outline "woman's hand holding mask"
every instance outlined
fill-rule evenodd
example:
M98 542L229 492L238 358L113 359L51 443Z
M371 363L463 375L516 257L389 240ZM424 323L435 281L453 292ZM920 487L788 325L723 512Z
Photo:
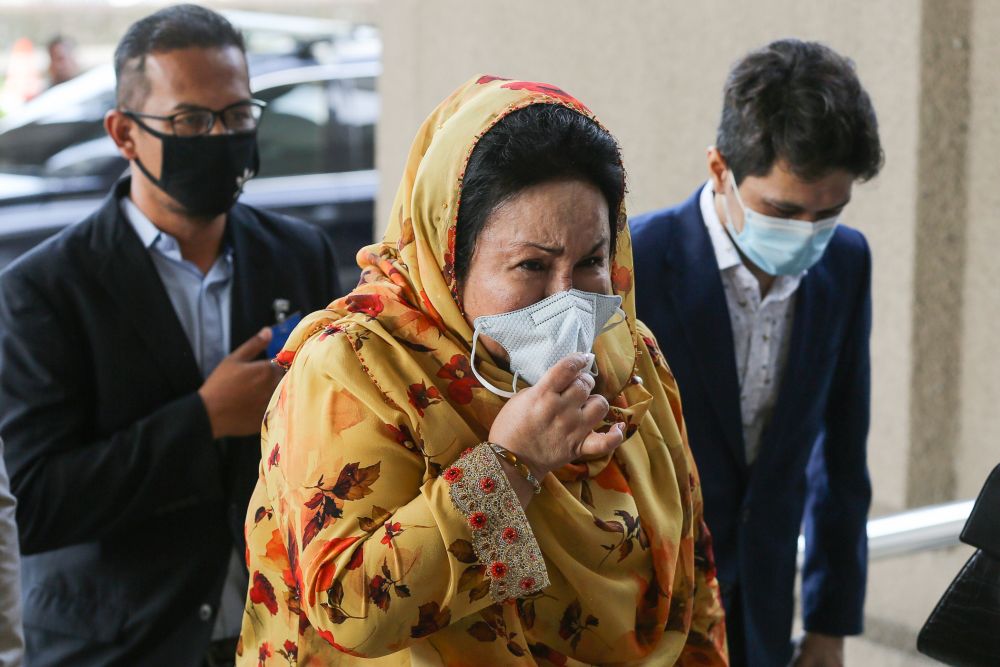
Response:
M500 411L490 430L489 439L512 452L525 462L539 480L547 474L579 458L602 456L614 451L624 441L624 424L617 424L606 433L598 433L593 430L605 417L609 408L608 402L602 395L591 395L595 382L588 370L593 360L593 355L577 353L567 356L550 368L535 386L519 391ZM515 490L525 506L532 495L531 487L504 464Z

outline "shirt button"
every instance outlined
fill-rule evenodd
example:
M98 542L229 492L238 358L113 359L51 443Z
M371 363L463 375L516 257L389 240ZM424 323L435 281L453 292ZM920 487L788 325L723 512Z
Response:
M211 619L212 615L212 607L207 603L203 603L198 610L198 615L201 621L207 621Z

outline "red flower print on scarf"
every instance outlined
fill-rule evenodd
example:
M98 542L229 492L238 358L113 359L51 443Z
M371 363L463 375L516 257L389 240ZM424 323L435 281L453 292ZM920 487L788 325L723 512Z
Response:
M650 355L651 359L655 365L660 365L661 355L655 341L649 337L643 337L643 340L646 345Z
M273 653L272 649L269 643L265 641L259 648L258 662L259 667L265 667L266 661L268 658L272 657Z
M501 86L511 90L524 90L537 93L558 99L576 108L584 111L590 114L590 110L581 102L570 94L555 86L548 84L538 82L512 81Z
M450 398L455 402L461 405L468 405L473 399L472 389L481 386L472 373L469 358L462 354L456 354L451 357L450 361L437 372L437 376L450 380L447 390Z
M281 350L276 356L274 360L279 366L286 370L290 367L295 355L295 350Z
M706 523L702 520L700 526L699 536L694 549L696 566L703 571L707 584L715 580L717 574L716 569L713 545L711 535Z
M385 534L381 539L381 544L388 545L391 550L392 548L392 541L395 536L403 532L400 522L391 523L387 521L384 525L385 530Z
M516 657L524 657L527 652L516 640L517 632L509 632L503 617L503 612L499 605L480 610L480 615L484 620L474 623L467 629L467 633L481 642L494 642L501 638L506 644L507 650Z
M509 81L512 79L490 75L484 75L479 78L476 83L479 85L484 85L493 81L498 81L496 80L505 81Z
M323 329L319 339L321 341L325 340L327 337L335 335L342 332L344 330L343 327L333 324L327 324ZM379 307L379 312L381 309Z
M409 427L405 424L401 424L397 426L390 424L385 424L386 428L395 442L410 451L418 451L419 449L416 438L412 434Z
M303 550L330 521L340 518L343 514L341 507L345 501L359 500L372 493L371 485L379 479L381 462L361 468L356 461L346 465L341 471L335 484L329 487L323 486L324 479L321 475L316 485L310 488L315 490L314 494L305 504L306 509L316 512L306 525L303 534Z
M279 464L280 454L279 450L280 444L275 444L268 458L268 470Z
M384 307L381 297L375 294L351 294L346 297L346 304L348 311L367 315L370 319L374 319L383 311Z
M411 637L416 638L424 637L432 634L445 627L450 623L451 617L451 611L446 607L440 608L439 603L434 601L421 605L418 609L419 617L416 625L411 626Z
M612 284L616 293L621 294L627 294L632 288L632 272L626 267L613 264L611 274Z
M560 623L559 636L565 640L568 640L572 648L576 650L577 646L582 638L583 633L599 625L599 619L592 615L587 615L586 619L581 620L582 610L579 600L576 600L567 607L562 618Z
M255 571L253 577L253 584L249 592L249 598L252 603L257 604L263 604L272 616L277 614L278 610L277 602L275 592L273 587L269 580L259 571Z
M283 648L278 651L278 654L285 658L291 665L296 663L298 656L298 648L296 644L288 640L284 642Z
M337 650L348 655L361 658L365 657L354 650L343 646L336 642L332 633L330 630L319 630L316 634Z
M441 402L442 398L440 391L434 386L427 387L424 381L410 385L408 389L408 398L411 405L416 408L420 417L424 416L424 410L433 404Z
M451 225L447 232L447 245L443 256L444 260L443 273L449 284L454 283L455 279L455 250L457 230L457 226Z
M377 607L383 611L388 611L391 603L390 588L399 598L407 598L411 596L408 586L403 584L398 580L393 578L385 560L383 561L381 569L381 575L375 575L369 582L368 597Z

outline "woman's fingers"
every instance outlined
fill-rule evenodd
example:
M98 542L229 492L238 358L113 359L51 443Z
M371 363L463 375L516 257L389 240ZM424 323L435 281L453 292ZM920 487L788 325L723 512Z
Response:
M541 392L552 392L561 394L569 388L575 382L582 371L590 366L593 360L593 353L574 353L563 358L548 370L541 378L536 386Z
M595 379L586 371L581 371L577 376L562 393L563 404L571 409L575 408L578 409L587 401L589 396L595 385Z
M605 419L610 406L606 398L601 395L597 394L588 396L580 409L582 425L589 430L591 430Z
M579 448L579 457L603 456L607 455L614 451L621 445L624 440L624 424L618 423L611 427L607 433L592 432L584 439Z

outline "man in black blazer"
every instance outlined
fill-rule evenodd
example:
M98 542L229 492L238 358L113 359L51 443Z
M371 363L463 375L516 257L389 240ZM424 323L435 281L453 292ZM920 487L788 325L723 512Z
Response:
M281 371L263 357L277 315L321 308L338 295L332 249L317 228L234 203L244 182L257 171L256 128L262 106L251 99L242 38L222 16L188 4L164 9L132 25L116 50L117 107L106 116L106 129L130 164L130 175L118 183L97 212L20 258L0 276L0 424L17 508L23 564L24 621L29 665L127 665L191 667L232 663L246 592L242 525L260 460L258 428Z
M792 39L775 42L744 57L728 76L716 146L708 148L708 180L684 203L630 220L634 251L637 314L655 334L678 381L690 443L702 479L706 521L713 535L719 582L725 605L731 664L736 667L842 667L845 636L861 632L867 561L866 522L871 493L866 457L870 391L871 257L863 234L837 222L857 181L873 177L883 164L874 110L849 61L822 45ZM802 528L807 538L801 598L806 637L792 650L797 541Z

